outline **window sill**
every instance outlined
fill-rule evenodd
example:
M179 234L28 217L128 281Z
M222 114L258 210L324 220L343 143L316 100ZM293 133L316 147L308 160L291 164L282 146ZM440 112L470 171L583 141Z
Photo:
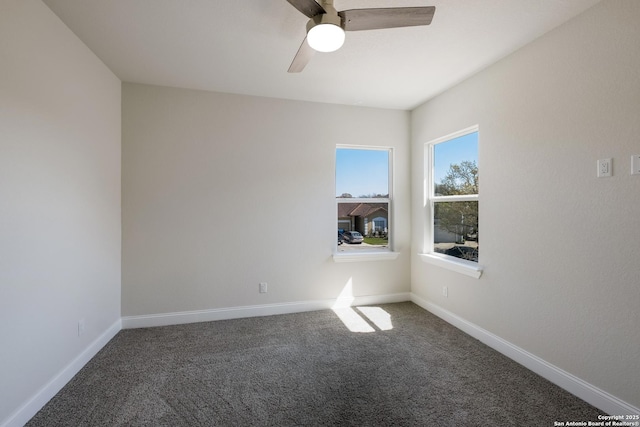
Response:
M425 253L423 254L419 254L419 256L423 262L441 267L453 271L472 277L477 279L481 277L484 267L474 262L458 259L444 255L429 253Z
M400 254L399 252L392 252L369 252L347 253L344 252L340 253L333 253L333 261L337 263L350 262L373 261L396 260Z

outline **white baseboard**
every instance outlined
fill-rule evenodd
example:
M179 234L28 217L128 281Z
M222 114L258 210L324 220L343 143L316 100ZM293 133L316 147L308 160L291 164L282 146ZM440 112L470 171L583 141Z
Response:
M81 353L37 392L36 394L0 424L0 427L22 427L52 398L102 349L121 329L121 321L119 318L116 322L97 338Z
M341 298L337 299L317 300L235 307L202 310L122 317L122 329L164 326L180 324L232 319L313 311L349 306L391 303L410 301L410 293L392 294Z
M476 325L439 306L421 298L415 294L411 292L411 301L494 349L513 360L597 408L610 415L635 415L640 414L640 409L596 387L507 341Z

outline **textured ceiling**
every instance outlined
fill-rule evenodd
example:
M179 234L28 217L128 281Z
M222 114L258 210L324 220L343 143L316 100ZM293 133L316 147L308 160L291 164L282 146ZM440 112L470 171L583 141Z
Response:
M285 0L43 0L82 41L123 81L251 95L332 103L409 110L482 69L597 3L600 0L335 0L336 9L436 5L435 18L430 26L355 32L348 32L344 47L333 53L317 53L301 74L291 74L286 72L304 36L307 19Z

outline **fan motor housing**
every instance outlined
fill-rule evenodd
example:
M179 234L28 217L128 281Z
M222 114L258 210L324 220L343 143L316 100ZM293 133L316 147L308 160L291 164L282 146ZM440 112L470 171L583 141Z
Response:
M336 14L332 15L327 13L323 14L317 15L311 18L308 22L306 28L308 34L309 30L317 25L324 24L332 24L337 26L343 28L342 24L342 20L340 16Z

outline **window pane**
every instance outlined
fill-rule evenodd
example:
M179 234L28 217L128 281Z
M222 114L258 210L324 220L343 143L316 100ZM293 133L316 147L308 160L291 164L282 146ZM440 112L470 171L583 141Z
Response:
M434 251L459 258L477 262L478 258L478 201L463 201L461 202L434 202Z
M358 198L389 197L389 150L355 149L338 148L336 152L336 197L343 198L351 197Z
M434 145L434 194L438 196L455 195L478 194L478 169L477 165L478 151L478 133L475 132L444 142Z
M374 251L378 250L385 251L389 249L389 202L377 203L361 203L337 202L338 230L338 252L363 251Z

